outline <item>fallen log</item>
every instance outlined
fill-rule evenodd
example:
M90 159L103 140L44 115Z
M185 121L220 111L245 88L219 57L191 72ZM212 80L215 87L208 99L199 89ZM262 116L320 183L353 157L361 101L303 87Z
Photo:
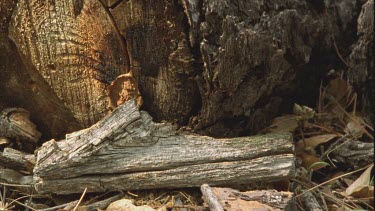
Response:
M284 180L293 177L295 169L294 149L291 134L271 134L259 136L224 139L216 139L211 137L177 133L174 127L168 124L152 122L152 118L145 111L139 111L133 99L116 108L112 113L90 128L67 135L65 140L57 142L53 140L45 143L37 153L37 159L34 171L34 180L36 190L41 193L56 193L61 194L80 193L87 187L87 192L100 192L108 190L121 190L188 187L198 187L202 184L219 185L241 184L262 181Z
M24 171L32 173L35 162L35 156L30 154L27 154L17 150L15 150L11 148L5 148L3 152L0 152L0 166L16 170Z

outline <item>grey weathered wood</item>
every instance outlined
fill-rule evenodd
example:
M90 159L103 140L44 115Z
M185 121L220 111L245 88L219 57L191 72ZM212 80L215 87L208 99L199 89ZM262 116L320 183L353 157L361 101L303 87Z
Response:
M214 196L211 198L216 198L218 204L217 207L222 206L226 210L269 210L273 210L277 211L281 210L290 211L296 211L297 209L293 193L283 191L279 192L275 190L255 190L243 192L234 189L228 188L210 188L210 194ZM213 206L209 206L211 210L215 210L211 207Z
M167 124L154 123L149 115L145 112L139 110L132 99L114 110L112 114L108 116L90 128L75 133L67 136L66 140L57 142L52 140L44 144L37 154L37 161L34 171L34 178L36 189L42 193L58 193L65 194L82 192L86 186L89 192L95 192L120 189L141 189L187 187L198 187L204 183L215 185L226 184L238 184L259 181L268 181L291 178L294 173L294 164L293 145L289 134L243 137L228 139L215 139L210 137L184 134L177 134L174 128Z
M0 115L0 137L5 137L13 139L35 143L40 139L41 133L37 130L35 125L29 120L29 112L24 109L20 108L7 108L2 111Z
M33 187L33 177L29 175L27 176L22 175L22 174L15 170L11 169L7 169L3 168L0 165L0 185L8 186L21 192L25 193L29 193L34 192L35 194L35 191Z
M211 211L224 211L223 207L221 206L219 201L215 194L213 192L209 185L205 184L204 183L201 187L201 191L204 197L204 199L208 205Z
M33 155L26 154L17 150L15 150L11 148L5 148L3 152L0 152L0 166L6 167L11 169L18 170L26 171L31 173L33 169L35 162L35 156Z

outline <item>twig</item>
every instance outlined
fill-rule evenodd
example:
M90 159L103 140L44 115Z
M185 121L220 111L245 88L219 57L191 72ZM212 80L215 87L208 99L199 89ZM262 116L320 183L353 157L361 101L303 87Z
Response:
M73 211L77 211L76 210L81 202L82 202L84 196L87 190L87 187L86 187L79 200L75 207L74 207Z
M337 44L336 46L336 41L334 36L332 33L331 37L332 37L334 47L338 56L343 63L348 67L350 67L349 65L344 59L338 49Z
M308 211L323 211L323 209L320 205L316 198L313 194L312 192L307 192L306 194L302 195L301 200L305 206L307 210Z
M63 204L48 208L44 209L37 210L40 211L54 211L60 209L60 208L64 208L72 204L78 203L78 200L75 201Z
M201 189L201 191L206 200L207 203L211 211L224 211L223 207L221 205L218 200L216 196L212 191L211 187L207 184L203 184L200 189Z
M34 211L38 211L37 210L27 205L17 201L13 201L16 202L18 204L23 206Z
M339 176L333 178L317 185L295 196L298 197L299 197L304 194L313 190L314 190L319 187L326 184L338 179L355 173L366 169L372 165L374 164L372 164L367 166L356 170Z
M32 187L31 183L30 185L27 185L13 184L0 182L0 185L12 187Z

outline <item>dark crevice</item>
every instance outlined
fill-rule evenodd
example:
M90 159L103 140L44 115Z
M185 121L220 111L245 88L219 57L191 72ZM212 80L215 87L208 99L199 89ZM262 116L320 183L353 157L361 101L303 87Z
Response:
M194 45L192 45L192 43L190 39L190 33L191 27L189 23L187 14L186 14L183 6L178 0L174 0L175 10L179 14L184 14L181 22L183 29L184 34L187 41L187 46L189 49L194 60L193 69L194 70L191 75L187 75L188 79L187 80L196 80L194 79L197 75L201 75L203 70L203 62L201 58L201 55L199 46L200 40L199 35L197 35L197 39ZM198 85L195 83L196 88L195 88L197 96L192 109L187 118L186 117L184 121L182 121L181 125L188 125L189 121L190 118L197 115L202 108L202 97L200 91L199 93ZM203 1L201 0L199 2L199 7L202 8Z
M83 1L85 0L75 0L74 3L74 9L75 17L79 16L83 7Z
M119 0L117 1L111 5L109 5L107 6L111 9L114 9L115 8L119 5L124 1L130 1L128 0Z
M99 0L98 0L101 6L102 6L106 13L108 18L109 18L114 30L119 41L122 49L124 51L124 55L127 63L126 66L128 67L128 71L125 72L131 71L130 70L131 64L130 57L128 52L127 45L125 38L122 35L118 27L114 18L108 8Z

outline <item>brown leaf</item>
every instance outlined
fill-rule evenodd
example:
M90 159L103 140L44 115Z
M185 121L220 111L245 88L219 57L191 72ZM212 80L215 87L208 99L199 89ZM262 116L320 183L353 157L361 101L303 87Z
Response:
M354 197L358 198L373 197L374 191L373 186L370 186L371 175L371 171L374 165L373 164L368 168L367 168L357 180L346 189L345 193Z
M273 121L270 127L269 127L265 130L270 133L277 133L288 132L292 132L298 127L298 123L297 116L295 115L286 115L284 116L276 117Z
M338 78L333 79L329 84L326 90L326 93L325 98L329 100L329 102L326 106L327 110L335 114L339 117L343 117L344 115L344 110L342 109L346 109L352 101L355 94L351 85L346 81L338 77Z
M314 137L306 138L304 141L305 144L305 148L309 148L313 149L317 146L323 143L325 143L338 136L335 134L323 134L325 135L312 136Z
M302 160L302 165L306 170L310 170L310 169L315 171L320 169L326 167L328 164L324 162L318 157L315 155L310 154L306 153L301 153L298 155Z
M352 115L347 124L346 127L347 132L353 136L354 137L359 138L363 136L365 130L365 126L364 122L362 118L358 116L354 116Z

